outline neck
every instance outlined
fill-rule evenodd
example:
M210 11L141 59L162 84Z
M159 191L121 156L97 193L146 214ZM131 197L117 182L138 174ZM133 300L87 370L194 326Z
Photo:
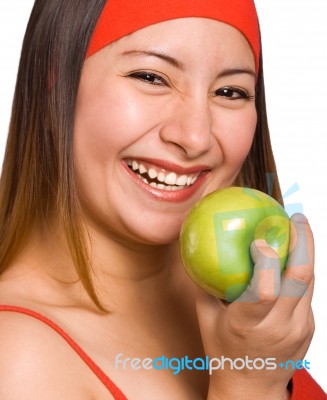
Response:
M110 303L113 298L119 303L121 307L130 307L136 299L142 298L145 302L151 299L152 303L159 299L163 299L170 293L182 282L189 280L181 265L179 254L178 241L168 245L156 246L152 245L128 242L124 240L110 237L106 234L91 232L91 238L92 244L91 248L92 260L92 264L95 268L94 276L96 287L100 295L100 299L105 305Z
M135 301L153 304L155 306L179 292L182 286L184 294L188 289L193 290L193 285L181 266L177 241L169 245L159 246L132 243L114 238L105 233L91 230L89 251L92 269L92 278L101 303L106 309L120 311L134 308ZM56 227L48 228L46 232L35 229L31 235L22 252L16 258L12 270L13 274L25 271L26 275L33 276L41 278L39 287L42 288L41 280L46 280L54 290L54 294L50 296L53 301L59 302L57 294L61 293L61 301L65 304L69 299L69 304L81 305L81 302L91 308L95 307L80 283L62 231ZM40 293L40 297L44 297L44 293Z

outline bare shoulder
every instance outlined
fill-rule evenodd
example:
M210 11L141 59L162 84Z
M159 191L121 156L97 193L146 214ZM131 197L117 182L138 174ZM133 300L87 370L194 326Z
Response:
M91 390L83 376L85 372L83 366L70 348L63 341L61 337L48 326L36 319L26 315L12 312L1 311L0 316L0 399L22 399L26 400L51 399L61 399L66 400L74 398L83 399L92 399Z

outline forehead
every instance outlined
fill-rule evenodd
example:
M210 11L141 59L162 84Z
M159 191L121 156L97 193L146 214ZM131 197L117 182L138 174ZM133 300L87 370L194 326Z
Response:
M215 20L207 18L190 17L170 20L151 25L141 29L118 40L107 46L114 52L122 52L132 50L140 50L158 49L168 53L173 52L175 56L184 57L193 55L198 57L211 55L226 59L236 60L241 59L251 67L255 64L252 48L243 34L235 28L225 23Z

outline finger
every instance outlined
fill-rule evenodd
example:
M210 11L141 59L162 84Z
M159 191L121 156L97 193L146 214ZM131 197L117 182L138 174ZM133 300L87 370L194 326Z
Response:
M315 280L315 276L314 275L309 285L308 291L307 293L307 297L304 298L300 300L299 304L297 307L297 308L300 306L309 313L313 312L312 311L312 302L314 291Z
M287 301L284 297L284 301L281 301L281 298L277 301L275 306L269 316L274 317L274 315L281 325L288 324L292 321L291 324L295 327L300 327L307 323L308 318L312 312L312 305L311 305L314 289L314 277L309 285L307 290L303 296L299 300L291 316L289 313Z
M243 305L243 309L242 312L247 314L248 317L253 318L260 319L264 318L274 305L280 293L280 263L278 255L273 248L268 245L266 241L262 240L256 240L251 245L251 254L255 264L252 278L250 284L240 297L233 302Z
M313 281L314 273L314 242L312 232L308 222L304 215L300 214L295 214L291 219L291 235L290 252L287 264L287 266L282 278L280 298L278 302L280 303L280 307L286 307L290 316L299 303L302 298L304 303L308 307L311 305L312 293L310 296L309 285Z
M198 286L196 289L196 309L198 317L200 324L205 325L208 327L216 324L217 315L226 308L226 305L217 298L210 294L209 294Z
M308 288L304 295L299 301L295 309L294 314L296 313L297 314L301 316L305 316L311 313L312 307L312 301L314 290L314 277L309 284Z
M226 310L227 306L221 301L217 298L209 294L199 287L196 287L196 308L198 319L200 329L203 343L205 348L208 348L210 341L214 341L212 338L215 334L218 320L221 320L220 316L222 311Z

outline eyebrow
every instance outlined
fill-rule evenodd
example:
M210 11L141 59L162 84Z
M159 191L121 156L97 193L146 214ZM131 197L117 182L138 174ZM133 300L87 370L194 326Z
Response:
M236 75L247 74L253 76L255 79L257 75L254 70L246 68L228 68L226 69L225 69L218 74L217 78L229 77L230 76Z
M145 56L156 57L162 60L179 69L183 71L184 67L183 63L172 57L164 53L156 51L148 50L129 50L131 51L126 51L121 54L124 56L134 56L136 57L141 56Z
M131 50L129 51L125 51L120 55L126 56L130 56L134 57L145 56L156 57L160 59L165 61L171 65L181 70L184 70L184 64L180 61L164 53L152 50ZM246 74L250 75L256 78L256 74L254 70L246 68L227 68L222 71L218 74L217 78L229 77L235 75Z

